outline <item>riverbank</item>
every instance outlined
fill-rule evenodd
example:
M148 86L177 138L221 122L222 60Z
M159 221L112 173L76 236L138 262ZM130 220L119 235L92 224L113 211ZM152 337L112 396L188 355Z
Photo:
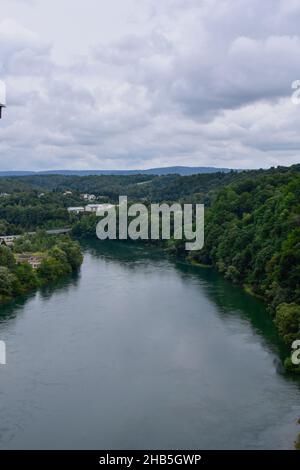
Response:
M185 259L186 262L194 266L201 268L214 269L218 272L214 266L209 264L206 264L199 262L188 256ZM262 296L254 292L250 285L240 285L236 283L234 283L243 289L246 293L256 298L261 300L266 303L266 299Z
M0 249L0 304L4 304L18 297L50 284L77 271L80 267L83 261L83 257L80 246L77 242L73 240L67 235L52 236L43 232L24 236L16 239L12 245L8 246L1 244Z
M250 285L245 284L241 284L236 280L235 282L223 273L218 270L215 266L202 263L194 259L190 256L185 257L186 262L196 267L214 269L222 275L227 280L240 287L248 294L264 302L268 311L271 316L280 336L289 348L294 340L300 339L300 333L297 329L297 315L299 319L298 324L300 324L300 308L297 304L291 303L282 303L278 304L274 312L274 309L268 301L269 300L266 296L256 293ZM300 375L300 365L293 364L291 360L291 354L284 359L283 364L286 372L298 375Z

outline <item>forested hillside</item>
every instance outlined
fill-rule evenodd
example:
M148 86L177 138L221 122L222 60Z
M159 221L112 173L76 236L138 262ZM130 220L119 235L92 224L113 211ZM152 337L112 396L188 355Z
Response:
M293 171L300 171L300 164L292 167L280 167L267 170L231 171L227 173L222 172L184 176L174 174L161 176L144 174L127 176L113 175L70 176L64 175L40 175L9 177L0 177L0 193L16 193L32 191L41 192L52 192L73 191L75 195L82 193L92 193L98 196L104 196L113 201L117 201L120 195L125 195L133 199L145 199L150 202L169 201L175 201L186 198L193 199L205 198L208 204L207 196L209 192L220 188L236 181L243 181L245 177L256 178L267 174L275 176Z
M230 183L244 174L234 171L227 173L221 173L201 174L188 176L170 175L159 176L155 175L139 175L125 176L111 175L89 176L43 175L38 175L18 177L12 177L0 178L0 193L5 193L33 191L52 191L60 193L67 190L77 193L92 193L98 196L104 196L113 201L118 201L119 195L126 195L130 198L137 199L146 199L150 201L177 200L181 198L194 196L196 194L205 195L211 190Z
M295 167L288 171L266 172L252 176L245 176L239 181L220 189L216 197L214 197L206 211L205 236L205 248L198 252L191 252L190 259L200 263L212 265L228 279L235 283L243 285L250 291L266 300L280 332L286 343L291 346L292 340L300 338L300 176L299 167ZM183 244L177 241L173 246L177 252L183 253ZM288 362L286 365L292 367Z

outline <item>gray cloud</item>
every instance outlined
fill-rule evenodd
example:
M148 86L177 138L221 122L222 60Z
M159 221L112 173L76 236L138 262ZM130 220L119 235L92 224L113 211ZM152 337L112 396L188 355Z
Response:
M109 41L98 31L97 44L87 44L87 52L79 55L74 45L74 56L56 63L56 48L48 38L31 30L27 23L10 17L0 21L0 78L6 82L8 105L0 125L0 169L91 168L129 168L171 165L215 165L235 167L252 167L294 163L298 161L300 109L290 101L292 81L300 78L300 37L298 31L300 16L300 3L292 0L254 0L250 3L246 0L185 0L167 0L159 3L153 0L138 1L133 16L127 21L125 30L130 24L130 33L115 32L115 40ZM86 0L87 14L81 33L83 40L93 14L105 15L105 11L90 0ZM28 8L28 19L32 13L30 2L24 2L22 8ZM41 23L49 20L46 15L38 17ZM54 1L53 15L60 14ZM89 1L94 8L88 11ZM75 22L76 7L73 12Z

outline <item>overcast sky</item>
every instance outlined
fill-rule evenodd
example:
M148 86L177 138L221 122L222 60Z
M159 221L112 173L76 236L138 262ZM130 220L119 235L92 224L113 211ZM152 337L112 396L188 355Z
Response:
M291 84L300 77L300 0L21 0L0 0L0 77L7 85L7 107L0 122L0 170L87 169L126 169L176 165L216 166L239 168L269 167L300 162L300 105L293 104Z

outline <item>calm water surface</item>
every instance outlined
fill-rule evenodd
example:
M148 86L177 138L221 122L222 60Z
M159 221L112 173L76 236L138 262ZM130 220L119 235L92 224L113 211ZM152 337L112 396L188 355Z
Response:
M300 415L300 382L280 374L276 363L283 352L275 330L261 303L225 281L211 270L192 267L166 258L160 252L131 246L96 242L84 245L85 259L80 275L0 309L0 339L7 343L7 366L0 366L0 449L84 448L88 449L167 448L231 449L292 448L298 430L296 422Z

